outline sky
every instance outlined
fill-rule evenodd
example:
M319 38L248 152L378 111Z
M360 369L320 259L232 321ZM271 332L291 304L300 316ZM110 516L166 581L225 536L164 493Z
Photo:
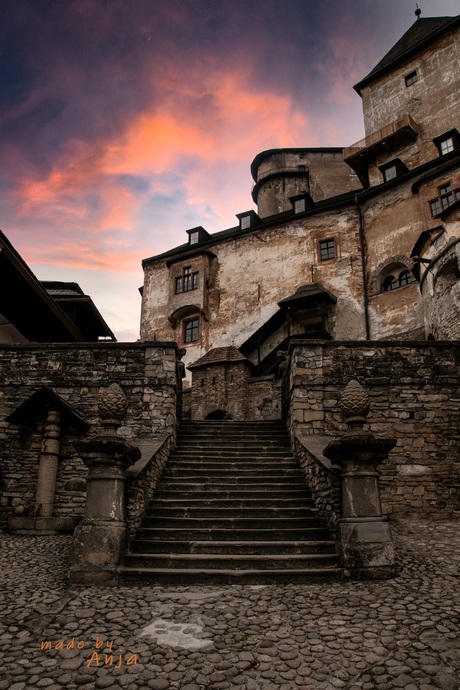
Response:
M237 225L235 214L252 209L250 163L259 152L276 147L348 146L364 136L361 101L352 85L364 78L415 20L416 3L409 0L152 0L1 0L0 52L0 227L40 280L76 281L93 300L120 341L133 341L139 337L141 261L187 241L186 230L201 225L210 233ZM459 0L417 0L423 17L457 15L460 9Z

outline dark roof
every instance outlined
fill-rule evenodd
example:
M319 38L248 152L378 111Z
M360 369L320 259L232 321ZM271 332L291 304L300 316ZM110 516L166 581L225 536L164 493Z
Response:
M70 404L48 387L43 386L32 394L29 398L19 405L14 412L9 415L6 419L7 422L19 425L28 423L38 415L44 411L52 410L59 411L62 416L62 420L73 426L83 431L87 431L91 425Z
M419 18L413 24L372 70L368 75L353 87L360 95L362 88L392 69L397 65L407 60L438 38L438 37L459 25L460 15L453 17L441 17Z
M251 363L233 346L226 347L220 347L211 349L203 356L186 368L190 369L197 368L209 365L227 362L244 362Z
M287 297L277 303L281 308L294 307L300 308L305 303L326 303L333 304L337 302L337 298L320 284L316 282L315 284L305 285L298 288L294 295Z
M286 211L263 218L259 224L246 229L241 229L239 225L231 228L211 234L207 240L191 246L187 243L171 249L163 253L142 260L142 266L148 263L155 262L167 259L168 261L177 260L184 258L190 258L194 255L202 254L206 251L210 253L206 248L225 240L232 239L252 233L261 231L268 228L290 222L329 209L331 210L354 202L355 197L358 192L362 191L362 187L345 193L316 202L313 209L308 209L301 213L296 213L292 210Z

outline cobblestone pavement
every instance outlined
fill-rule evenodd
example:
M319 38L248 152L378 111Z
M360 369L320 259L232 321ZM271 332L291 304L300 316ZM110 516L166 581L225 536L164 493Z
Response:
M460 532L458 522L424 523L406 522L393 529L400 559L399 575L392 581L274 586L138 586L66 588L65 580L70 537L23 537L0 534L0 658L0 690L80 688L86 690L101 688L136 690L194 690L209 689L274 690L328 690L341 687L350 690L457 690L460 676L460 568Z

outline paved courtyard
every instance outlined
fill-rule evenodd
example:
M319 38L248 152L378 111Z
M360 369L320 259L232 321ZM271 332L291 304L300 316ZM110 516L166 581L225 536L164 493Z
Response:
M179 586L67 587L65 580L70 537L25 537L0 534L0 690L79 688L83 690L102 688L133 690L194 690L209 689L274 690L331 690L338 687L348 690L455 690L460 687L460 523L404 522L393 529L398 552L398 575L393 581L273 586Z

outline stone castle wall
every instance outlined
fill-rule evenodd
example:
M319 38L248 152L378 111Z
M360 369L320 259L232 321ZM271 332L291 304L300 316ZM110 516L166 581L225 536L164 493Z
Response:
M385 511L395 515L407 513L420 516L447 516L460 509L460 346L454 342L386 342L348 343L303 341L291 347L289 427L293 436L319 435L337 437L345 433L347 427L338 407L339 396L351 379L357 379L369 393L371 405L368 421L376 436L397 438L397 445L382 466L381 488Z
M42 386L46 386L61 397L92 426L89 433L97 429L99 400L102 389L114 381L120 384L128 400L128 412L119 433L134 443L137 436L150 436L170 430L175 433L178 388L176 372L176 347L174 343L147 343L51 344L0 345L0 492L2 513L11 512L16 505L24 505L33 509L45 412L21 426L8 423L5 419ZM85 500L84 479L88 470L74 450L73 443L82 434L63 423L54 512L55 516L74 516L82 514Z

